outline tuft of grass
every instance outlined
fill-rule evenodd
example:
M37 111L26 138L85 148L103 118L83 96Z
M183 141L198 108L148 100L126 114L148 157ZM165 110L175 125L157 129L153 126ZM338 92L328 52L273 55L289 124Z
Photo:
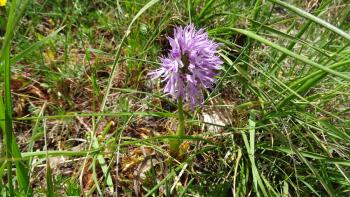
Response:
M0 165L0 190L3 195L24 195L69 196L90 195L113 196L117 195L142 196L324 196L346 196L350 191L350 132L350 95L349 88L350 40L348 19L350 7L346 0L332 1L261 0L247 1L207 0L169 1L149 0L119 1L107 0L43 1L13 0L1 9L0 17L2 26L0 64L1 73L0 120L3 141ZM162 93L162 82L149 80L146 73L160 66L159 57L166 54L170 47L165 37L172 35L174 26L189 24L205 28L211 38L222 44L219 53L225 63L215 88L207 93L203 108L197 108L193 113L184 105L184 112L187 118L185 129L189 136L170 136L177 126L176 115L176 104ZM169 141L183 142L178 149L183 157L173 158L169 152Z
M21 15L24 10L25 10L26 2L23 3L23 5L17 3L17 1L12 1L7 20L6 31L2 44L0 59L0 69L2 70L4 82L4 96L0 96L0 116L2 120L1 127L2 132L3 130L3 141L5 145L6 155L6 159L2 162L7 164L7 186L8 190L2 191L6 194L12 196L26 193L30 196L32 195L32 191L29 185L29 181L28 170L27 164L21 160L22 157L17 143L13 131L12 101L11 90L11 79L12 73L11 73L10 50L10 46L18 19ZM13 163L13 159L16 167L16 179L15 179L19 186L18 190L14 186L13 171L12 173Z

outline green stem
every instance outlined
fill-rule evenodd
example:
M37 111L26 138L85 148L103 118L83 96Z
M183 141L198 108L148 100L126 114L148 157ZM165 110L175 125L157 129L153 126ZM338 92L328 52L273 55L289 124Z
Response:
M5 130L4 134L5 134L4 138L5 142L4 143L6 146L6 150L7 166L7 170L9 190L11 196L14 195L14 190L12 180L12 139L12 108L11 89L10 78L11 74L9 60L9 50L7 47L4 51L5 59L4 74L5 72L5 98L4 102L5 106Z
M179 124L177 130L176 135L180 137L185 135L185 121L183 107L183 100L181 97L178 102L178 116Z
M185 136L185 118L183 108L183 99L181 96L178 101L178 120L179 122L175 136L179 138ZM179 139L175 139L177 140L170 141L170 154L175 157L177 157L179 154L179 148L181 144L182 141Z

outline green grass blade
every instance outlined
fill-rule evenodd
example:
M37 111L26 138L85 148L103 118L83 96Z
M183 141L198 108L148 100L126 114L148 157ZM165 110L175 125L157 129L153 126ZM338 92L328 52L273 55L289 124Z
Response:
M32 192L29 186L29 181L28 171L25 163L21 159L21 155L13 133L13 125L12 108L11 85L11 73L10 50L10 46L13 36L16 20L17 2L16 0L11 2L11 6L6 28L5 39L2 48L0 56L0 62L4 62L3 66L0 67L4 71L5 89L4 104L1 96L0 107L1 107L0 112L5 119L5 124L2 124L2 128L4 136L4 143L6 146L6 156L8 160L7 163L7 170L8 180L10 195L14 195L14 188L12 180L13 176L12 171L12 160L15 160L16 172L16 176L18 183L20 191L25 193L29 196L32 196ZM25 9L20 9L21 12Z
M30 182L29 174L28 170L27 163L22 160L22 156L19 148L18 145L15 140L16 140L15 136L13 134L12 136L12 152L14 160L15 160L16 172L17 181L19 182L19 185L24 193L25 193L29 196L32 196L32 190L30 186Z
M109 96L109 93L112 86L113 80L114 79L118 69L118 64L121 53L125 39L128 37L131 32L132 27L135 21L147 10L159 1L160 0L151 0L144 6L143 6L140 10L133 18L119 44L119 46L117 50L112 68L111 74L108 80L108 83L105 92L105 96L104 94L103 100L101 104L100 111L104 111L108 96Z
M251 167L253 178L254 187L255 189L257 194L259 194L259 192L261 190L263 194L265 196L269 196L266 190L261 178L255 162L254 151L255 153L255 112L251 111L248 123L249 136L249 140L244 130L241 131L242 137L247 150L248 156L251 163ZM259 191L258 186L259 186L260 190Z
M327 76L327 73L321 70L318 70L302 78L300 78L292 83L291 83L289 87L292 88L296 89L295 92L299 94L302 94L309 90L309 89L313 87L324 78ZM278 108L280 108L284 106L291 100L297 97L296 96L295 94L291 93L278 104ZM334 69L336 68L347 67L350 62L350 60L340 62L336 63L329 66L327 67L330 68Z
M4 72L5 74L5 86L4 107L5 105L4 112L5 121L4 138L4 143L6 146L6 158L9 159L7 169L8 181L10 193L10 195L14 195L14 189L12 181L12 160L13 156L12 149L13 138L12 140L13 135L12 126L12 108L11 87L11 69L9 61L9 46L2 51L4 55L3 56L5 60Z
M305 63L315 67L329 73L347 80L350 81L350 76L347 75L336 71L324 66L312 61L306 57L303 56L295 53L270 41L258 35L251 31L241 29L233 28L228 28L230 29L237 32L241 33L258 41L276 49L292 57Z
M64 26L63 26L50 34L46 37L39 41L33 44L15 56L10 60L10 64L12 64L12 65L19 61L23 59L27 56L29 55L36 50L49 41L55 37L60 31L64 29Z
M289 83L289 87L294 88L298 86L299 84L299 86L306 81L317 77L325 73L324 71L320 70L319 70L311 73L304 77L300 78L299 78L291 83L290 85ZM328 66L327 67L331 69L338 69L349 65L350 64L350 60L343 60Z
M12 123L13 119L12 114L12 99L11 95L10 74L10 67L9 60L8 56L5 56L5 106L2 102L2 96L0 103L0 113L5 113L0 116L5 118L5 124L1 126L4 132L4 138L6 141L6 148L8 157L11 161L8 161L8 167L11 167L8 171L9 176L11 176L8 180L12 180L12 164L12 160L15 160L16 172L17 180L22 191L26 193L31 197L32 192L29 186L29 180L28 171L25 163L21 159L21 154L18 146L16 142L16 139L13 133L12 127L13 127Z
M255 161L255 115L254 111L251 111L248 122L249 128L249 139L250 157L251 161ZM253 177L254 187L257 188L257 176L260 176L255 173L255 169L253 169ZM252 162L252 166L254 166L253 164Z
M304 157L307 158L309 158L313 160L320 160L329 163L333 164L337 164L345 166L350 167L350 161L342 159L337 159L331 158L327 156L311 152L302 151L298 151L298 155L299 154ZM262 148L268 150L272 150L277 152L281 152L285 153L289 155L295 155L297 154L296 152L288 147L281 146L277 147L278 146L273 147L273 148L265 146L260 146L257 148Z
M47 197L53 197L57 196L55 195L54 186L54 178L52 172L52 170L49 164L49 162L47 159L46 168L46 176L47 192Z
M145 197L151 196L153 194L154 196L155 191L160 187L165 184L168 180L169 179L175 176L175 174L176 176L175 171L171 171L163 180L159 181L160 182L156 185L150 190L145 194Z
M257 22L252 20L252 23L260 25L261 29L265 30L272 33L273 34L275 34L277 38L284 38L288 40L292 43L298 43L303 46L308 47L316 51L322 55L323 56L328 58L331 56L325 52L326 51L322 49L317 47L318 46L313 46L313 43L309 43L300 39L301 38L296 36L294 37L286 33L284 33L280 31L268 26ZM277 60L273 66L272 67L272 71L274 72L275 68L276 70L275 66L278 66L282 60L288 56L284 53L280 56L284 58L281 60ZM287 49L290 50L294 47L288 46Z
M323 177L321 175L319 172L319 170L314 167L302 154L299 154L301 153L294 148L296 147L292 147L292 149L298 157L311 171L318 179L321 183L324 188L330 197L334 196L334 191L333 187L329 184L328 184L327 180Z
M199 14L197 18L197 20L201 19L206 13L211 6L215 1L213 0L209 0L205 5L204 7Z
M285 2L278 0L268 0L270 1L288 9L294 12L300 16L310 20L328 29L341 36L349 41L350 41L350 35L342 30L323 20L303 10Z
M295 38L300 39L304 34L310 27L312 23L312 21L308 21L300 30L295 36ZM287 56L284 52L278 59L276 63L272 67L272 72L275 73L279 69L278 64L282 62ZM322 10L328 5L331 3L331 0L327 0L329 1L323 1L321 5L317 10L316 13L318 13L318 17L319 16L323 14ZM297 43L296 41L291 41L287 47L288 50L292 50L293 48Z

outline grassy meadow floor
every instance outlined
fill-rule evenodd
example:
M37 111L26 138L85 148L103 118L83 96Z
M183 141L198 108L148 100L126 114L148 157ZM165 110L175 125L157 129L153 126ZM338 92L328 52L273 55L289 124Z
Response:
M350 196L350 2L346 0L234 0L33 0L8 0L6 7L0 7L0 41L1 45L0 64L0 125L1 129L0 192L4 196L259 196ZM177 109L175 101L162 93L163 83L159 80L151 80L147 73L160 67L159 57L166 54L170 47L166 37L173 35L173 27L190 23L207 30L210 37L221 44L219 54L224 63L214 89L206 92L204 105L193 112L185 105L187 136L181 139L180 156L176 158L170 157L168 143L178 123L176 117Z

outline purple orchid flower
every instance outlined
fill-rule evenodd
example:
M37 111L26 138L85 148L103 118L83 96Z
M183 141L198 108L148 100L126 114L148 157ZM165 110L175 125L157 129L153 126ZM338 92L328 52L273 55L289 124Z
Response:
M202 105L203 101L203 89L208 89L213 88L218 71L223 63L217 55L217 49L220 45L207 37L208 35L203 28L198 30L191 24L185 27L175 27L174 32L174 38L168 37L167 38L170 44L171 48L167 57L160 57L162 67L150 73L152 79L161 78L167 83L164 88L164 92L169 94L176 99L182 98L185 102L190 103L192 110L196 104Z

